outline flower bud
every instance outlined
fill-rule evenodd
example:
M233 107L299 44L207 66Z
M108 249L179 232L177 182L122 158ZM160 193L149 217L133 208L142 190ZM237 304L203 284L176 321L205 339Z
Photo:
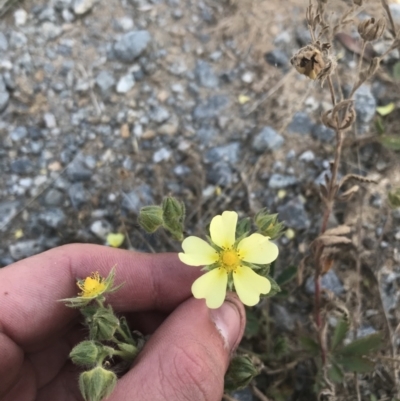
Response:
M185 207L183 203L172 197L166 197L163 202L162 206L163 216L163 224L164 228L168 230L173 235L175 239L179 240L183 240L183 224L185 217Z
M83 341L75 346L72 350L69 355L73 363L83 367L88 366L92 366L96 364L99 353L101 345L96 345L95 341Z
M102 309L97 310L93 315L89 324L90 337L96 340L101 341L106 341L111 339L114 335L119 325L119 320L113 313L111 309Z
M371 18L361 22L358 26L358 31L363 40L368 41L373 41L378 39L382 36L384 32L386 27L386 23L384 18L380 18L380 19L376 21L375 18Z
M154 206L148 206L141 208L139 216L138 221L140 225L146 232L150 233L154 233L157 229L161 227L163 223L163 218L162 216L163 212L161 207L153 205Z
M224 387L225 391L229 392L245 388L252 380L256 376L260 373L259 369L256 367L248 356L238 356L233 358L230 364L227 372L225 376L225 380Z
M124 354L120 355L122 359L131 361L135 358L139 351L137 347L131 344L124 343L120 343L119 342L118 347L122 352Z
M79 380L79 386L81 393L83 397L86 401L100 401L109 396L113 390L117 382L117 376L111 371L107 370L102 367L97 367L89 371L84 372L80 375Z
M266 209L261 209L256 215L254 219L256 225L258 229L261 234L270 238L274 239L278 238L283 234L284 224L279 222L277 214L269 214Z

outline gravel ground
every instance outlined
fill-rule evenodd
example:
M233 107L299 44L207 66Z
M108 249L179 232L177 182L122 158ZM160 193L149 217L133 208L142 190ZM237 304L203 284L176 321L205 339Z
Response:
M188 211L187 232L198 234L212 216L226 209L234 209L245 215L266 207L280 215L289 229L279 241L281 253L276 269L298 263L305 253L309 242L318 233L322 207L318 197L318 187L328 172L333 150L334 132L321 125L318 117L329 105L329 93L291 70L289 61L292 54L309 39L301 18L294 25L284 10L288 7L304 15L303 6L289 1L270 16L263 55L255 55L234 35L226 35L220 26L230 19L231 9L224 1L160 0L124 0L118 1L70 0L25 1L0 20L0 235L0 267L47 249L70 242L105 243L109 232L124 232L127 238L123 247L145 251L178 250L179 246L162 233L150 236L140 231L136 222L137 213L142 206L160 202L163 196L171 194L185 201ZM357 173L375 179L379 184L364 188L362 240L363 252L379 264L368 265L380 278L382 303L392 323L397 322L398 288L400 281L400 212L389 212L386 200L388 188L400 185L399 158L373 141L364 140L354 147L354 139L375 136L376 107L400 99L391 82L382 78L362 86L356 94L357 134L350 134L344 153L342 174ZM345 299L355 279L344 261L325 276L324 287ZM291 333L303 305L291 296L272 310L278 326ZM339 203L331 224L355 224L359 202ZM341 47L340 67L353 73L357 64L353 54ZM374 331L382 328L382 322L365 318L362 328ZM306 276L312 272L306 269L304 283L305 305L313 288ZM394 5L395 17L400 20L400 7ZM389 68L398 56L394 55L383 68ZM389 117L394 121L400 117L398 109ZM391 127L399 134L398 124ZM381 314L373 304L371 310Z

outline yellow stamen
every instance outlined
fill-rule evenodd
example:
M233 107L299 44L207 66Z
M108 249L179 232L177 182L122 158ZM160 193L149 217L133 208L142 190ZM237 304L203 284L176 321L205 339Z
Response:
M233 249L222 250L220 257L221 263L225 269L229 272L233 271L240 265L240 261L241 261L237 252Z
M92 298L96 296L101 294L105 289L105 284L102 277L101 278L99 274L100 273L96 272L91 274L91 276L86 278L83 282L77 284L78 286L82 291L79 295L84 298Z

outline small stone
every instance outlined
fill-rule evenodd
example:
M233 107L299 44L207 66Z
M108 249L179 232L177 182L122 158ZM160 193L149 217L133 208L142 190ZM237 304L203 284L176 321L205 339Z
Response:
M228 107L229 103L229 97L222 95L212 95L204 102L199 103L195 108L193 112L193 117L196 121L201 122L220 116L221 111Z
M4 202L0 202L0 226L6 225L13 217L18 211L19 206L20 208L20 203L17 201L2 201Z
M28 15L26 11L23 9L19 9L14 12L14 21L16 26L22 26L26 24L27 19Z
M373 119L376 113L377 102L371 91L371 87L367 85L363 85L354 93L354 105L357 116L357 121L363 128L367 127L368 123Z
M32 162L28 159L24 158L21 158L16 160L11 163L11 170L13 173L20 174L28 174L33 172L33 166Z
M333 269L330 269L326 274L322 276L321 281L321 287L332 292L336 295L340 295L344 292L344 288L340 280ZM305 288L306 292L311 295L315 293L315 289L314 276L310 276L306 281Z
M122 193L123 198L121 206L126 211L132 212L138 214L141 208L145 206L154 204L154 198L153 200L152 190L150 186L146 184L142 184L127 194Z
M289 63L289 59L286 53L283 51L279 49L275 49L265 54L265 59L269 64L281 68L279 67L284 67L288 65Z
M324 143L333 143L335 138L335 134L334 130L331 129L322 124L315 124L312 128L311 130L311 134L313 138L318 140Z
M28 132L27 128L23 126L20 126L11 131L10 136L11 140L14 142L18 142L27 137L28 133Z
M295 326L295 320L293 316L288 311L285 306L276 303L272 303L272 315L274 318L274 322L276 325L278 330L282 330L290 332L290 331L294 330Z
M73 5L73 10L76 15L82 15L88 12L93 6L95 2L94 0L74 0Z
M143 54L149 45L151 40L151 36L149 32L145 30L139 31L132 31L125 34L114 44L114 52L117 59L123 62L127 62L128 63L132 62L141 55Z
M9 93L6 91L2 92L0 92L0 113L4 111L6 108L8 104L10 97Z
M299 160L302 161L307 162L311 162L315 160L315 154L310 150L304 152L299 156Z
M306 135L310 133L313 124L310 118L306 113L302 112L296 112L294 115L292 120L288 127L288 131L293 133L297 133L302 135Z
M6 51L8 48L8 42L6 36L5 37L4 33L0 32L0 51Z
M246 71L246 72L242 74L241 79L243 82L249 84L253 82L254 80L254 73L250 71Z
M116 89L117 93L126 93L131 90L134 86L135 84L135 80L133 74L128 74L126 75L121 77L118 82L117 85Z
M154 106L149 113L149 119L153 121L160 124L166 121L170 118L170 114L168 110L165 108L161 106Z
M42 34L46 39L47 40L51 40L55 39L62 34L63 30L62 26L57 25L52 22L47 21L42 24Z
M18 260L32 256L41 252L45 249L43 245L39 240L27 240L21 241L16 243L9 246L9 251L13 259L17 261Z
M100 239L106 242L107 236L111 231L112 233L112 226L108 221L104 220L98 220L93 223L90 227L90 231Z
M153 162L156 163L169 160L172 154L171 150L164 148L162 148L160 149L154 153L153 158Z
M282 146L284 142L284 138L279 134L271 127L265 126L260 132L260 133L255 136L252 142L252 149L258 153L262 153L268 150L273 151L277 150Z
M207 178L208 182L217 186L228 187L232 185L235 179L235 176L229 163L224 161L220 161L210 165L209 169L207 169Z
M66 220L66 216L63 211L59 208L51 208L46 210L46 211L39 214L39 221L43 223L50 228L57 229L59 229L65 224Z
M213 70L210 64L202 60L198 60L196 64L195 73L197 79L199 84L204 87L209 88L214 88L218 86L219 82L218 78L213 71Z
M130 132L129 125L127 124L123 124L120 129L120 134L122 138L129 138L130 136Z
M298 183L298 179L296 177L292 176L285 175L279 174L273 174L270 178L268 185L270 189L280 189L289 187L297 184Z
M119 28L123 31L127 31L132 30L132 29L134 26L134 22L132 18L125 16L120 18L116 21L117 23Z
M11 48L18 49L22 48L27 44L28 40L26 36L21 32L12 31L9 38L9 43L11 47Z
M103 94L105 94L111 90L115 84L115 79L112 73L108 71L103 70L97 75L96 79L96 83L97 85L100 89Z
M244 389L236 391L232 393L233 398L238 401L255 401L256 399L253 395L249 387L244 388Z
M65 198L65 196L60 190L51 188L46 193L43 200L45 205L50 206L60 206L62 205Z
M220 161L228 162L229 164L234 165L238 163L239 159L241 144L238 142L233 142L226 145L215 147L206 152L204 159L206 163L217 163Z
M296 230L302 230L310 228L311 223L308 217L303 204L298 198L296 198L278 207L279 220L284 222L287 227L292 228Z
M90 180L92 176L92 172L85 166L83 161L79 158L75 158L69 165L66 172L68 177L70 181L74 182L79 181L86 181Z
M86 203L89 201L89 195L85 189L82 182L78 182L73 184L68 188L68 194L70 198L73 207L78 210L79 209Z
M45 124L47 128L52 129L57 127L57 125L55 117L52 113L45 113L43 117L44 119Z

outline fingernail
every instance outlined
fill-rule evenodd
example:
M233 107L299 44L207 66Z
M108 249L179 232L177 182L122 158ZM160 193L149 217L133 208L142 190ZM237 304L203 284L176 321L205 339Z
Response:
M242 318L240 313L238 309L234 303L227 301L225 301L221 307L217 309L210 309L211 318L215 324L217 329L221 335L227 348L232 351L235 349L240 341L242 332L241 322Z

